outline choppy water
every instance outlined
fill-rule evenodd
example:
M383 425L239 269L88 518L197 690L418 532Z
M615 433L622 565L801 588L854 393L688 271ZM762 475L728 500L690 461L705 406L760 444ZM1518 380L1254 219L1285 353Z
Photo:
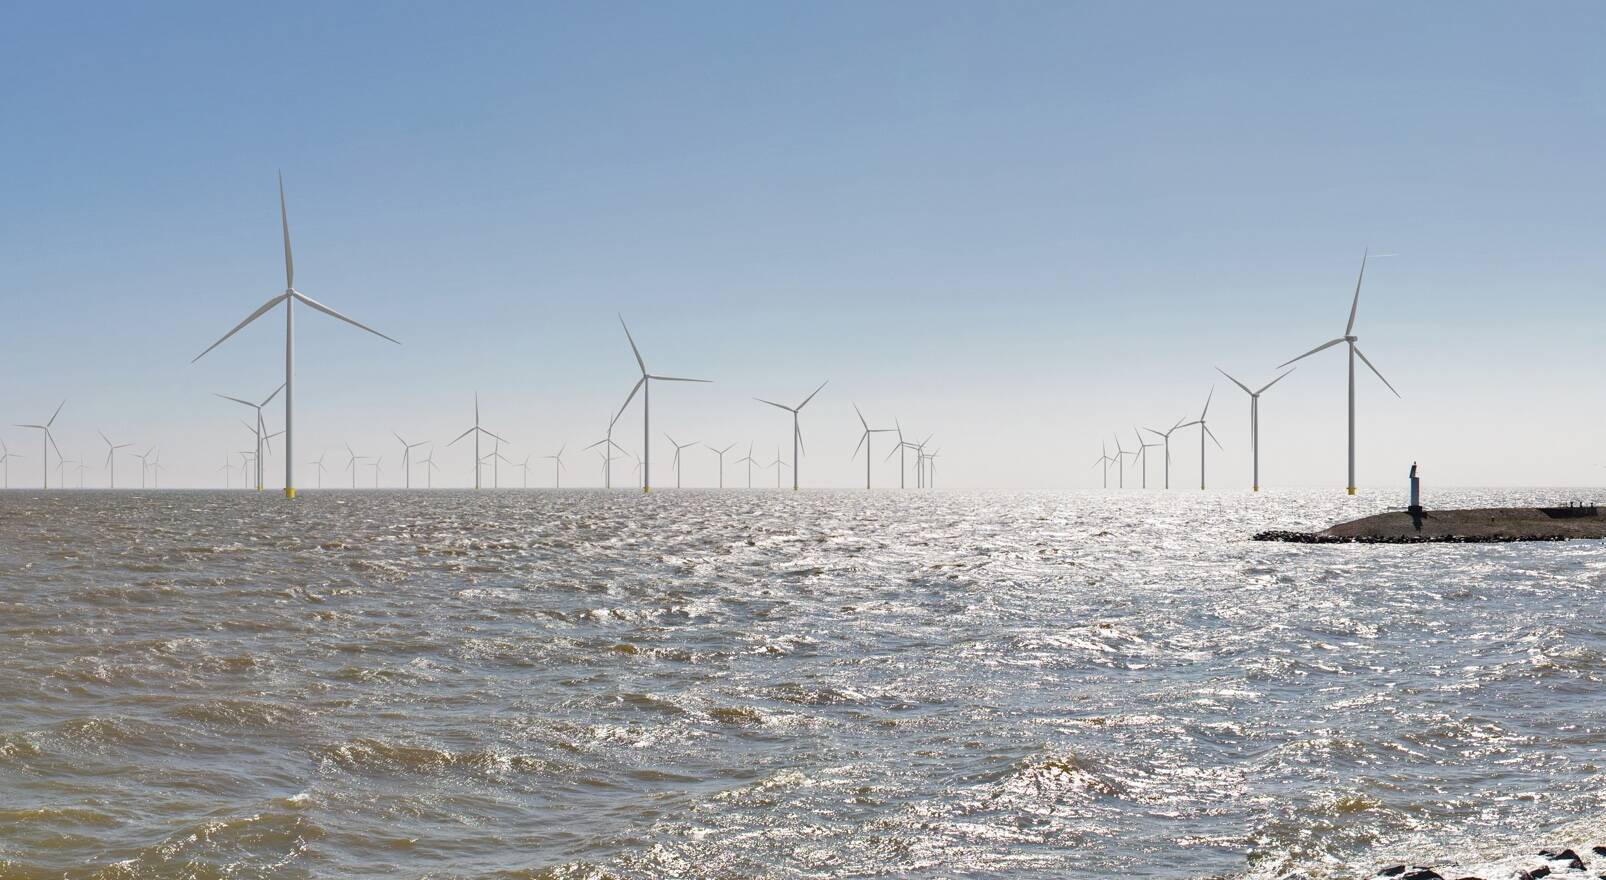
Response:
M1606 833L1603 790L1606 546L1598 542L1423 547L1274 545L1246 541L1259 528L1320 526L1398 501L1325 492L1125 494L663 492L309 493L294 503L248 493L0 494L0 877L1038 877L1357 876L1388 862L1485 863L1551 840ZM1511 503L1557 494L1436 492L1440 506Z

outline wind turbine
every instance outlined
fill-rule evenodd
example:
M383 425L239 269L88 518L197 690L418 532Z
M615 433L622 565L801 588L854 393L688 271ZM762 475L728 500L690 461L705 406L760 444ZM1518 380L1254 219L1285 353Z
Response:
M1250 433L1252 457L1252 490L1258 492L1260 488L1258 462L1258 407L1260 395L1294 370L1288 370L1257 390L1252 390L1246 385L1217 366L1217 370L1250 396Z
M0 465L4 470L4 488L9 490L9 461L14 458L21 459L25 457L10 452L3 440L0 440Z
M799 413L829 381L823 383L795 407L788 407L782 404L759 398L754 398L760 402L782 409L791 413L793 417L793 433L794 455L792 465L792 470L794 481L793 490L797 491L799 487L799 457L802 447L801 434L799 426Z
M1169 490L1169 466L1171 462L1171 457L1169 451L1169 440L1172 433L1184 426L1186 417L1182 416L1174 426L1166 431L1150 428L1143 429L1163 438L1165 451L1164 458L1164 488Z
M1363 252L1363 259L1352 302L1352 307L1344 335L1323 344L1279 366L1279 369L1327 348L1347 342L1349 351L1348 376L1348 477L1347 494L1356 495L1355 460L1355 360L1357 356L1385 385L1398 398L1398 392L1357 347L1358 337L1353 333L1358 309L1358 299L1364 277L1364 272L1369 254Z
M790 467L780 458L780 449L778 445L776 452L776 458L769 464L764 467L772 467L776 469L776 487L778 490L782 488L781 477L781 469Z
M88 467L86 463L80 460L77 464L76 470L77 470L80 480L80 490L84 489L85 485L85 472L87 471Z
M352 319L304 295L294 288L294 271L283 184L281 174L279 178L279 189L286 275L286 288L284 292L273 297L194 359L193 363L206 355L240 330L281 303L285 304L286 325L285 346L285 447L285 497L295 498L293 475L293 398L294 376L294 304L299 301L309 307L399 345L398 341Z
M230 474L232 470L232 466L229 462L229 456L227 452L225 454L225 462L219 470L223 473L225 480L225 489L231 489L230 478Z
M929 444L933 435L928 435L926 439L917 444L911 444L911 448L915 449L917 456L917 488L926 488L925 481L925 471L923 466L924 458L924 450L927 444Z
M141 463L141 490L146 489L146 477L149 464L148 458L155 450L154 446L144 454L134 453L130 453L131 456L139 459Z
M477 391L474 396L474 424L447 445L451 446L472 434L474 438L475 472L474 488L477 490L481 489L481 467L482 457L480 451L480 436L484 435L500 441L502 438L480 426L480 417Z
M1124 471L1125 459L1130 456L1135 457L1136 453L1126 452L1122 446L1118 434L1114 438L1117 449L1117 454L1114 459L1118 473L1118 489L1124 489Z
M1093 463L1092 467L1098 467L1103 466L1103 471L1102 488L1108 489L1108 472L1109 464L1116 460L1107 455L1107 444L1101 441L1101 456Z
M928 454L924 454L927 469L926 488L931 489L935 488L935 460L940 453L940 449Z
M426 481L427 479L426 489L432 489L432 473L440 467L433 462L433 448L431 447L430 452L421 463L426 466Z
M855 402L853 407L861 423L863 431L852 457L857 457L860 447L864 449L866 460L866 490L871 489L871 469L872 457L870 445L871 435L875 433L889 433L897 431L897 429L871 429Z
M253 464L253 459L254 453L250 450L238 452L242 459L241 469L242 475L242 483L246 483L248 472L248 465Z
M712 380L692 379L649 374L642 357L621 315L619 318L641 372L641 377L631 391L615 419L620 417L639 389L643 394L643 430L642 489L644 493L650 492L650 414L649 401L651 380L707 383Z
M696 445L696 441L683 444L678 443L670 436L666 432L666 437L675 448L672 464L675 470L676 478L676 488L681 489L681 451L686 448Z
M15 426L41 430L44 436L44 440L42 444L44 448L44 455L42 472L43 488L48 490L49 450L55 448L59 459L62 455L54 440L50 428L64 405L64 399L49 420L42 425L34 424L20 424Z
M214 393L214 396L241 404L254 409L256 418L256 425L255 430L258 436L257 459L258 463L257 476L257 488L259 492L263 487L263 476L261 472L262 450L261 446L265 427L262 411L286 386L282 384L259 403L254 403L250 401L222 394Z
M618 419L618 413L609 422L605 438L585 447L588 450L599 446L603 447L607 454L604 459L604 476L605 488L611 489L611 462L615 457L612 452L616 449L622 453L624 449L611 439L613 429Z
M743 458L736 461L737 464L747 463L747 488L752 489L752 472L754 464L759 464L753 457L753 442L750 442L748 454Z
M556 454L542 457L554 461L554 488L561 488L561 473L565 468L562 461L562 457L566 449L566 443L564 443Z
M410 475L412 463L410 455L412 449L420 446L427 445L424 441L408 444L397 432L393 431L393 434L403 447L404 451L402 460L404 472L404 488L410 489Z
M324 460L327 454L325 450L317 459L307 462L307 464L315 467L317 475L317 488L321 489L321 479L325 471Z
M351 473L351 487L354 491L357 487L356 483L357 477L357 463L362 460L369 458L365 456L358 456L348 442L346 445L349 457L347 468Z
M160 473L165 469L160 460L160 452L159 449L153 459L151 467L152 477L152 489L160 490Z
M736 444L732 443L723 449L718 449L709 444L705 444L709 450L713 451L718 456L719 468L719 476L718 487L723 489L723 456L733 448Z
M102 438L108 447L108 451L106 464L109 469L109 488L115 489L115 462L114 455L117 450L132 446L128 443L120 444L114 444L104 433L97 430L97 432Z
M1142 480L1141 487L1146 490L1147 460L1147 448L1159 448L1163 445L1158 443L1150 444L1144 442L1138 429L1134 426L1134 432L1138 445L1138 451L1135 456L1142 459L1141 470L1142 468Z
M1201 448L1201 461L1200 478L1202 491L1206 488L1205 483L1206 448L1205 443L1206 434L1217 445L1219 449L1223 449L1219 441L1209 429L1206 423L1208 408L1213 397L1213 385L1199 419L1179 425L1178 427L1185 427L1197 425L1201 428L1200 440Z
M373 489L380 489L380 480L383 456L381 455L372 461L372 466L374 469L374 480Z
M63 489L67 489L67 484L66 475L67 465L77 463L75 460L69 460L58 457L57 467L58 473L58 484Z

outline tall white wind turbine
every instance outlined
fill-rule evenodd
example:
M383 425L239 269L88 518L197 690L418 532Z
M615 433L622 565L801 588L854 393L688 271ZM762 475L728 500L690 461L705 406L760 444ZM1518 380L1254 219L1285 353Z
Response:
M650 492L650 409L649 402L651 381L667 381L707 383L712 380L693 379L649 374L642 357L621 315L619 319L642 375L619 410L621 415L639 390L643 394L643 441L642 464L642 489L644 493Z
M1093 462L1092 468L1103 467L1102 482L1102 488L1108 489L1108 475L1109 465L1118 460L1108 456L1107 443L1101 441L1101 456Z
M346 446L349 458L347 468L351 473L351 487L354 491L357 487L356 481L358 474L357 468L358 462L366 460L368 456L358 456L348 442Z
M789 467L780 457L780 448L777 447L775 459L769 464L764 467L772 467L776 469L776 487L778 490L782 488L781 475L781 469Z
M449 443L448 448L471 434L474 438L474 455L475 459L474 480L474 488L477 490L481 489L481 466L483 459L480 452L480 435L488 436L500 442L503 438L481 427L477 391L474 396L474 424Z
M1258 492L1260 487L1258 460L1258 405L1261 394L1292 372L1292 369L1283 373L1257 390L1252 390L1245 384L1217 366L1217 370L1250 396L1250 434L1252 458L1252 491Z
M871 429L863 415L855 403L853 407L861 423L863 430L855 449L852 457L857 457L860 448L864 449L866 460L866 490L871 489L871 465L872 461L870 443L873 433L893 433L899 429Z
M1356 495L1355 460L1356 456L1355 429L1355 361L1357 357L1375 374L1396 397L1400 397L1398 392L1357 347L1358 338L1354 333L1360 291L1369 254L1363 253L1363 259L1352 302L1352 307L1344 335L1323 344L1279 366L1280 369L1327 348L1342 343L1347 343L1349 352L1348 373L1348 478L1347 491L1349 495Z
M1164 447L1164 488L1169 490L1169 468L1171 461L1169 449L1169 442L1171 434L1188 424L1184 415L1169 429L1163 431L1152 428L1143 429L1162 438Z
M285 497L295 498L293 466L294 458L293 427L294 351L294 304L298 302L394 343L399 342L304 295L294 288L294 271L284 192L281 173L279 180L279 188L286 275L286 290L272 298L191 361L196 362L243 328L281 303L285 304L286 325L285 344L285 448Z
M36 424L20 424L15 426L41 430L44 436L42 444L44 449L43 460L43 488L48 490L49 452L51 448L55 448L59 460L62 455L54 440L50 428L64 406L64 399L48 421L42 425Z
M612 439L612 432L617 421L618 413L609 422L605 438L585 447L587 450L601 446L607 453L604 457L604 485L606 489L611 489L611 462L615 459L614 450L624 453L624 449Z
M426 467L426 489L432 489L432 473L440 468L433 460L433 446L421 463Z
M793 490L797 491L799 487L799 456L803 447L799 423L799 415L801 410L828 384L828 380L818 387L799 404L795 408L771 401L759 398L755 400L787 411L792 414L794 454L792 464L792 473L794 481Z
M1157 443L1145 443L1139 430L1134 426L1134 432L1138 446L1138 451L1135 456L1141 460L1141 471L1142 475L1141 486L1145 490L1147 487L1146 481L1147 473L1147 449L1152 448L1161 448L1163 444Z

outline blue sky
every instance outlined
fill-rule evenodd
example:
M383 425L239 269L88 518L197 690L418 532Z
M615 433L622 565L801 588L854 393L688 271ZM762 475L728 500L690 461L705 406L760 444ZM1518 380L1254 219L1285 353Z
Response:
M1211 370L1217 364L1258 385L1281 362L1341 332L1362 247L1401 254L1372 265L1357 327L1364 348L1405 398L1362 376L1361 484L1392 484L1414 458L1440 483L1572 485L1601 483L1600 353L1604 102L1600 4L944 3L767 4L283 4L271 11L188 4L17 7L0 37L6 211L0 216L2 421L36 422L67 397L58 435L68 456L104 460L96 430L163 450L169 482L214 486L224 453L249 445L234 408L209 393L261 396L280 382L281 321L257 324L194 366L187 361L283 286L274 173L285 171L300 289L404 341L399 349L310 313L298 319L298 460L347 443L395 462L393 431L443 442L467 426L474 390L516 459L594 440L636 376L614 314L625 312L653 369L718 380L655 394L654 427L687 439L773 448L787 439L786 417L750 397L798 398L831 379L805 420L807 484L853 485L854 400L875 420L938 436L943 486L1088 486L1101 437L1195 412L1214 383L1213 426L1228 449L1211 463L1212 483L1234 490L1248 483L1246 401ZM1344 365L1337 349L1312 359L1262 403L1263 480L1270 485L1343 485ZM0 436L32 458L12 470L12 483L37 482L37 436L9 427ZM448 484L470 478L462 446L438 452ZM714 482L712 454L689 460L687 483ZM657 483L669 481L667 444L656 429ZM1174 483L1196 480L1197 461L1180 457ZM572 459L574 481L596 481L592 461ZM619 433L640 446L634 414Z

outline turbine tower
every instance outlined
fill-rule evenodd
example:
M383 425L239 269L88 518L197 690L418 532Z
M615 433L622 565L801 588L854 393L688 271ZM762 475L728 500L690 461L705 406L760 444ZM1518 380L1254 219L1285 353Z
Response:
M1352 307L1344 335L1323 344L1279 366L1280 369L1327 348L1342 343L1347 343L1349 352L1348 373L1348 476L1347 493L1352 496L1356 494L1355 459L1355 363L1357 356L1375 374L1396 397L1400 397L1398 392L1357 347L1358 337L1353 333L1358 309L1358 301L1367 260L1369 255L1363 252L1363 259L1352 302Z
M871 489L871 465L872 459L870 445L871 435L875 433L892 433L898 429L871 429L855 402L853 407L861 423L863 430L852 457L857 457L860 448L864 449L866 460L866 490Z
M760 402L785 410L792 414L794 428L793 433L794 455L792 465L792 472L794 481L793 490L797 491L799 487L799 456L802 449L801 434L798 421L800 412L828 383L828 379L818 387L796 407L790 407L764 399L754 398Z
M44 436L42 444L44 448L43 469L43 488L48 490L49 450L55 448L59 459L62 455L54 440L50 428L64 406L64 399L47 422L41 425L37 424L20 424L15 426L41 430Z
M1260 488L1258 460L1258 407L1260 395L1294 370L1288 370L1257 390L1252 390L1246 385L1217 366L1217 370L1250 396L1250 433L1252 457L1252 491L1258 492Z
M675 470L676 478L676 488L681 489L681 451L686 448L696 445L696 441L683 444L678 443L670 436L666 432L666 437L675 448L672 464Z
M619 318L641 372L641 377L631 391L615 419L620 416L639 390L643 394L643 428L642 491L646 493L650 492L650 409L649 402L651 381L670 381L707 383L711 380L693 379L649 374L639 350L635 344L621 314Z
M474 396L474 421L473 425L448 444L449 447L472 434L474 438L474 454L475 458L474 481L474 489L481 490L481 464L483 460L480 451L480 436L485 435L499 441L504 440L497 435L481 427L477 391Z
M723 449L714 448L711 444L705 444L709 450L714 452L718 456L719 468L719 476L718 487L723 490L723 456L733 448L736 444L732 443Z
M281 173L279 180L279 188L286 276L286 290L265 303L192 361L197 361L243 328L281 303L285 304L286 325L285 344L285 447L285 497L295 498L293 474L294 308L294 304L299 301L309 307L399 345L398 341L352 319L304 295L294 288L294 271L284 192Z

